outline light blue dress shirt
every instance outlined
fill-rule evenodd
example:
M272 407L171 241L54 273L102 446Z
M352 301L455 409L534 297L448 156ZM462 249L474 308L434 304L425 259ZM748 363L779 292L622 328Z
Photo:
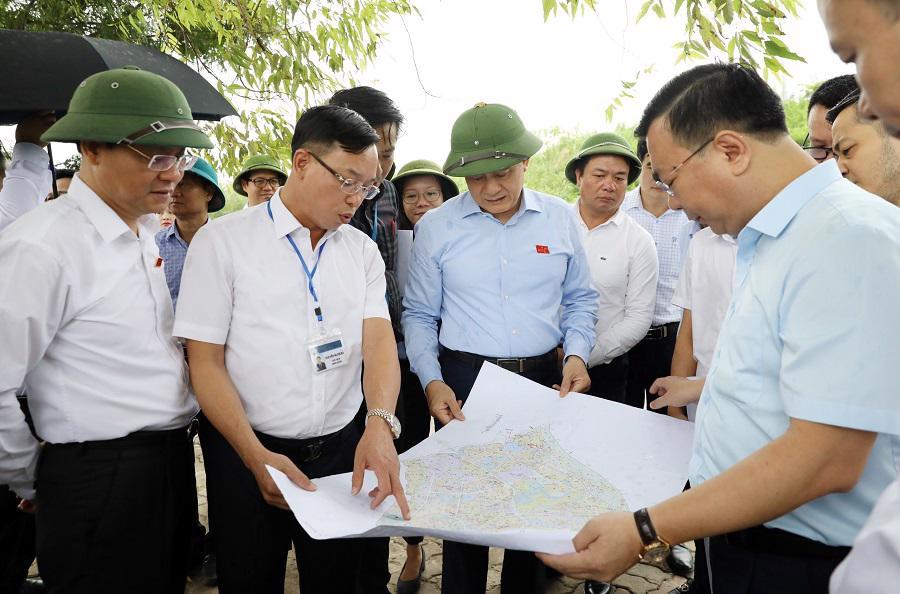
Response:
M587 361L594 342L598 294L591 284L588 263L571 216L571 207L559 198L526 189L519 211L505 224L481 210L468 191L446 202L439 208L428 212L416 226L402 319L408 357L424 388L433 380L443 380L438 359L439 342L446 348L491 357L526 357L544 354L562 343L566 355L576 355Z
M739 234L733 298L724 321L697 413L691 480L695 484L714 477L785 433L792 418L879 433L861 479L851 492L826 495L766 524L830 545L850 546L880 494L897 475L890 433L900 433L900 389L897 378L900 325L900 209L842 179L834 161L821 164L793 181L756 215Z
M176 307L180 289L181 278L187 252L189 246L181 237L174 222L170 227L161 230L154 236L163 263L166 281L168 286L173 306Z

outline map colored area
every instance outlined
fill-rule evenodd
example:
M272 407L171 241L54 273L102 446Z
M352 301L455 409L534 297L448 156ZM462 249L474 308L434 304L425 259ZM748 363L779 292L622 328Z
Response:
M581 463L562 447L545 424L521 433L507 432L506 439L486 444L457 447L445 452L404 460L406 493L416 525L439 527L443 530L476 531L497 531L534 529L579 531L588 519L602 512L628 510L623 494L593 469ZM383 514L377 524L383 526L405 526L395 504Z

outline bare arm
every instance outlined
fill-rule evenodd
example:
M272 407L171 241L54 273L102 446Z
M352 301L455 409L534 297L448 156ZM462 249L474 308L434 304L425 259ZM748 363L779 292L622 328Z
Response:
M224 357L224 346L195 340L187 340L187 347L192 385L203 413L235 450L255 478L266 503L285 509L290 509L265 467L269 465L283 472L297 485L308 490L314 490L315 486L287 457L267 450L256 436L247 418L236 389L226 369Z
M684 309L681 322L676 340L671 367L671 375L678 377L688 377L696 375L697 365L693 352L692 315L690 309ZM683 406L668 404L668 411L669 415L680 419L687 420L687 412Z

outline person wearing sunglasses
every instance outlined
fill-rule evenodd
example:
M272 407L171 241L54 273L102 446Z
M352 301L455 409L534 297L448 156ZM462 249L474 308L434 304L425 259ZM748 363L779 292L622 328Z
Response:
M270 155L261 154L248 157L242 164L240 173L235 178L232 186L235 192L248 198L245 208L256 206L266 202L274 195L278 188L285 183L287 176L278 160Z
M314 489L310 479L351 471L358 496L364 468L372 469L379 479L373 507L392 494L408 518L394 441L402 431L394 413L400 382L400 368L385 296L384 265L374 241L348 223L362 203L378 194L377 133L357 113L339 106L328 105L309 108L295 125L290 173L286 181L266 204L231 214L201 228L193 238L182 276L174 334L186 340L193 386L203 411L200 421L211 523L214 528L219 589L223 592L283 593L286 551L295 546L301 592L354 593L363 543L353 539L314 540L301 528L265 467L277 468L303 489ZM364 428L354 421L363 401L366 407Z
M0 334L5 338L0 369L0 479L27 500L36 500L37 556L43 580L50 591L93 592L116 590L124 583L133 592L183 592L186 578L193 478L193 456L187 428L198 407L188 389L182 348L173 336L173 309L154 238L156 213L163 209L194 158L185 152L187 148L212 148L212 143L193 121L190 107L179 88L161 76L130 67L93 74L77 86L66 113L41 136L44 142L76 142L83 161L65 199L52 201L22 216L0 235ZM46 443L41 447L29 431L14 399L17 388L26 384L36 432Z
M691 490L633 513L605 514L590 520L574 540L577 554L541 558L565 572L608 579L621 574L639 558L658 558L675 543L707 536L712 591L723 592L812 594L827 591L831 573L848 551L880 494L899 474L890 435L900 433L900 399L896 398L897 335L900 331L900 284L891 281L900 277L900 210L843 179L835 162L818 164L790 138L780 97L754 70L740 64L710 64L693 68L668 81L647 106L636 133L646 136L657 183L691 218L707 223L714 232L735 236L738 246L732 295L697 411L693 456L689 467Z
M824 82L811 94L808 104L808 133L803 143L803 147L812 158L821 163L834 157L834 152L832 148L832 125L826 118L826 113L857 87L855 77L851 74L834 77Z

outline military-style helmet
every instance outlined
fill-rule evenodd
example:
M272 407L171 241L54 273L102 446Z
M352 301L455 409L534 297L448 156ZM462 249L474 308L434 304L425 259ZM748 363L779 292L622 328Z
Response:
M453 126L451 136L451 149L443 168L444 173L457 177L473 176L502 170L508 168L533 156L542 147L542 141L526 130L521 120L514 110L501 104L478 103L476 106L464 112L457 119Z
M627 183L632 184L640 175L642 164L626 140L622 137L614 133L599 133L588 138L583 144L580 151L567 163L565 170L565 176L573 184L577 183L575 173L576 169L586 164L590 157L598 155L613 155L623 157L630 167Z
M184 172L193 174L211 183L214 188L214 194L207 207L208 212L216 212L222 209L226 203L224 193L218 183L218 177L212 166L202 158L198 158L193 166Z
M157 74L141 70L133 65L93 74L80 83L72 96L67 113L49 128L41 137L44 142L59 141L65 142L92 141L125 144L181 147L212 148L212 143L194 122L192 112L182 91L169 80Z
M235 178L233 182L233 187L234 191L243 196L248 196L242 186L242 180L247 173L257 170L265 170L275 172L280 178L280 185L284 185L287 178L287 174L282 169L277 159L269 155L260 154L251 156L245 160L241 166L242 170Z
M449 177L443 173L439 165L429 160L420 159L412 161L403 166L391 180L395 186L399 195L402 195L405 182L412 177L422 175L430 175L435 177L439 183L445 200L455 196L459 194L459 189L456 183Z

